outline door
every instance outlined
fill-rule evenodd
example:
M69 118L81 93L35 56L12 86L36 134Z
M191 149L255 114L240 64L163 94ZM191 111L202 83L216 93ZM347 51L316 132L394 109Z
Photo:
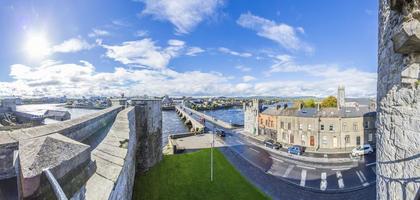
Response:
M292 133L290 136L290 143L293 144L294 142L294 135Z
M315 145L314 142L314 136L310 136L310 146L314 146Z
M335 135L333 138L333 147L336 148L337 148L338 144L337 145L338 141L337 143L337 138Z

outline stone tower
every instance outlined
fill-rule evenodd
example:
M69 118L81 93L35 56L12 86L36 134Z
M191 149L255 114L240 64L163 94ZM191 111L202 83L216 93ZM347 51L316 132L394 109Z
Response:
M258 135L258 119L259 113L261 109L261 101L257 99L253 99L252 102L250 102L244 103L244 129L245 131L254 135Z
M337 99L337 105L338 109L339 109L345 106L345 87L343 86L338 86Z
M408 199L420 199L420 122L420 101L419 76L420 54L420 0L380 0L378 58L377 112L378 116L377 121L377 164L376 168L377 176L377 199L399 199L403 200Z

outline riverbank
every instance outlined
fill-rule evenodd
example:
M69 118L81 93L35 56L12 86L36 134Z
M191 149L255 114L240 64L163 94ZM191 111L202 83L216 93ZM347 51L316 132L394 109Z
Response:
M149 171L141 175L137 175L134 190L134 199L178 199L182 200L187 199L199 199L203 200L210 199L270 199L250 183L230 164L219 150L214 149L214 179L212 183L210 180L210 149L205 149L196 152L177 155L164 156L163 160Z

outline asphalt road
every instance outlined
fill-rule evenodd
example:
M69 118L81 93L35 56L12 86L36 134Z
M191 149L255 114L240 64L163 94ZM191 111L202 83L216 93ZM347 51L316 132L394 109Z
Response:
M312 163L301 161L297 161L281 155L272 150L258 142L246 137L232 130L226 130L207 121L205 124L209 131L216 129L223 129L227 133L226 137L215 137L220 141L226 144L226 148L221 149L235 167L245 176L262 190L271 196L275 199L319 199L350 199L375 199L376 187L375 189L376 180L375 167L376 169L375 154L368 155L358 160L338 166L330 164ZM336 157L338 158L350 156L347 154L340 154L338 155L328 155L329 158ZM194 118L200 120L199 116L193 114ZM305 156L314 156L313 154L306 154ZM315 155L316 158L320 155Z

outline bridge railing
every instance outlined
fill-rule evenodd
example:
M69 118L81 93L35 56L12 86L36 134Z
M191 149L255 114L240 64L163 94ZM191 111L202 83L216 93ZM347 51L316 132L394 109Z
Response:
M46 169L43 170L43 171L47 178L53 190L55 195L58 200L68 200L68 199L65 194L63 190L54 176L48 168Z

